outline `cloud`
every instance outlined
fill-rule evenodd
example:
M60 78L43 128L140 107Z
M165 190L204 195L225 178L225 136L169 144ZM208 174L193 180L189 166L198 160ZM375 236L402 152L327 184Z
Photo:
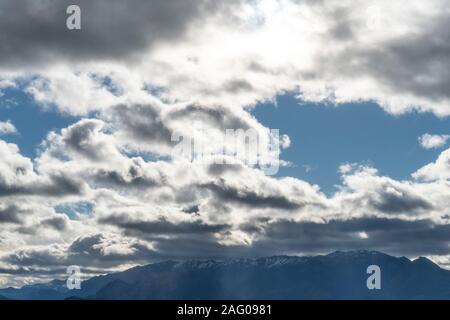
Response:
M416 171L413 175L414 178L429 181L443 180L444 181L450 179L450 148L441 153L436 161L432 163L428 164Z
M4 68L19 68L32 66L38 64L51 64L55 59L67 62L118 59L128 59L144 50L159 44L178 40L186 35L190 29L191 24L203 21L209 17L220 12L222 6L212 1L205 0L197 1L188 0L167 2L162 0L145 1L141 0L133 0L131 5L126 6L119 0L94 2L87 0L67 1L50 0L39 4L32 0L8 1L1 2L0 27L6 35L0 46L0 65ZM70 32L66 27L66 8L73 4L80 6L82 15L82 32ZM40 31L36 34L36 25Z
M136 220L123 215L116 215L101 219L100 223L111 224L117 226L126 231L127 234L132 234L137 232L144 236L149 238L161 236L174 235L182 235L186 234L193 235L200 235L205 233L214 234L225 230L230 227L226 225L207 225L200 221L194 221L186 222L182 221L174 222L167 221L164 217L154 221Z
M440 116L449 115L447 92L444 88L448 87L449 79L441 67L449 64L446 25L449 18L445 11L432 9L445 5L443 1L438 0L426 5L417 1L410 3L406 6L399 6L387 1L330 1L326 2L294 1L280 1L273 5L268 1L259 1L244 5L239 23L231 25L216 25L199 32L195 43L180 42L169 48L161 48L152 54L158 58L158 63L148 59L145 64L151 70L162 71L157 84L168 89L163 97L191 98L207 104L217 103L247 106L259 101L272 99L277 93L288 91L298 92L300 98L307 101L326 101L336 104L359 101L376 101L389 113L400 114L414 110L433 112ZM378 7L380 25L389 25L391 32L386 33L382 27L374 28L368 23L374 18L370 8ZM211 74L211 64L218 72ZM239 46L239 50L228 49Z
M15 126L9 120L5 122L1 122L0 120L0 135L8 134L12 134L17 133L17 130Z
M450 135L432 135L427 133L419 137L419 142L422 147L426 149L432 149L439 148L445 146L445 145L450 138Z
M341 205L345 205L346 209L355 212L359 212L363 215L376 211L385 216L395 215L404 217L408 216L415 217L426 216L430 217L444 209L443 199L449 191L445 184L433 184L419 183L412 181L398 181L387 177L379 176L377 170L369 167L361 166L355 166L350 170L343 174L343 185L340 191L334 197Z
M61 133L64 145L72 152L95 161L100 161L115 155L115 149L109 149L110 145L108 142L103 140L106 136L101 134L104 124L102 121L93 119L84 119L66 129L63 129Z
M86 192L86 188L83 182L75 177L69 177L62 172L54 172L46 176L41 176L35 173L31 160L21 155L18 148L15 144L8 144L0 139L0 154L1 158L0 165L0 197L20 196L21 195L59 197L74 195L80 195Z
M0 208L0 223L19 223L21 222L20 215L21 211L16 205L12 204L4 208Z
M270 195L258 194L251 190L239 189L225 185L224 181L222 180L217 183L211 183L202 185L199 187L212 191L218 199L224 203L234 202L240 204L251 207L264 208L274 208L284 210L292 210L297 209L302 205L279 195Z
M41 221L41 224L49 226L59 231L64 231L68 226L68 220L67 216L63 215L58 215L53 217L45 219Z
M375 101L389 113L400 114L413 111L432 112L442 117L450 114L448 88L450 80L445 70L449 62L448 34L447 28L449 17L443 0L422 1L415 0L401 6L390 1L332 1L322 2L283 0L279 1L263 0L254 1L236 0L221 4L211 1L174 1L169 4L160 0L145 1L133 0L133 6L124 7L120 1L115 0L109 3L80 0L84 24L82 32L70 32L64 28L65 11L68 1L52 1L38 5L26 0L26 6L20 6L14 1L4 1L0 26L7 36L0 48L0 63L10 80L12 74L20 78L39 75L30 85L29 91L39 100L46 103L53 102L62 110L77 114L88 111L94 106L101 107L116 106L132 90L147 88L162 88L152 92L168 102L188 102L211 106L217 105L240 109L262 101L273 100L276 95L289 91L296 93L300 100L338 104L363 101ZM15 15L28 18L29 23L25 27ZM36 36L34 25L39 25L42 31ZM389 26L389 34L382 26Z
M106 233L100 233L77 238L68 248L70 260L75 261L86 263L89 265L88 259L92 259L99 262L97 265L102 265L101 262L104 261L109 265L113 265L125 259L132 260L138 260L148 256L151 252L150 248L146 248L135 241L130 241L126 237L121 237Z
M66 267L72 265L80 265L84 274L88 273L97 274L107 271L111 272L116 269L112 268L122 261L126 260L138 263L152 257L152 250L144 245L141 245L135 241L130 242L128 238L119 237L106 233L97 233L80 237L68 245L53 244L49 246L35 246L31 248L18 249L3 258L4 263L8 263L9 267L5 267L0 273L7 274L14 274L18 277L25 277L30 274L30 269L35 276L45 276L52 279L66 275ZM23 267L16 268L18 265Z
M424 211L432 209L432 205L420 196L414 195L416 196L391 188L387 188L378 194L378 199L374 200L373 198L371 201L371 205L377 210L381 212L390 213L414 212L420 210Z
M172 135L172 131L164 122L162 118L160 105L147 104L145 105L120 105L114 108L110 114L114 122L118 124L121 130L119 133L129 144L144 143L149 150L154 144L159 145L173 146L176 144L171 139Z
M0 81L0 89L12 88L16 86L15 82L9 79L3 79L1 80Z
M281 252L292 254L303 252L315 253L320 252L324 253L336 250L363 249L377 250L398 255L418 256L430 254L445 255L449 253L448 245L450 240L448 236L449 224L443 225L436 224L429 220L406 221L401 219L391 219L371 217L357 218L346 220L330 220L325 223L305 222L299 222L284 220L267 224L264 228L264 233L260 240L255 242L253 248L259 254L266 254L270 252ZM367 237L360 237L361 232L365 233Z

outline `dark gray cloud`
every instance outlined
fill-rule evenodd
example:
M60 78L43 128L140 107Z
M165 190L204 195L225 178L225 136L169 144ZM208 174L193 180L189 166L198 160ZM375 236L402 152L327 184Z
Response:
M29 235L33 236L37 234L37 228L33 225L29 225L31 226L21 226L15 229L15 233L16 232L23 235Z
M148 247L136 242L132 243L127 243L123 242L119 239L111 239L99 232L98 234L90 235L78 238L72 243L68 249L67 259L69 263L77 264L82 266L91 267L113 267L126 262L139 263L151 261L157 256L153 250ZM109 251L112 246L122 247L124 250Z
M226 130L238 130L236 129L248 130L254 126L249 120L234 112L228 108L221 106L206 107L194 104L179 108L173 108L168 112L164 114L160 106L149 103L144 105L136 104L123 104L115 106L104 115L105 121L114 123L118 135L126 140L131 142L139 148L153 147L157 146L170 147L176 146L179 142L172 139L173 134L178 131L176 125L184 126L194 122L204 124L205 128L213 128L221 131L224 135Z
M331 220L325 223L303 222L296 222L288 220L283 220L261 225L264 236L254 244L253 250L261 253L280 252L289 253L302 252L317 253L330 252L336 250L369 249L382 251L387 253L413 256L434 254L439 255L450 254L450 224L438 225L430 220L418 220L412 221L371 217L365 218L356 218L348 220ZM359 236L363 231L368 237L366 238Z
M99 234L92 235L81 237L77 239L71 244L69 248L69 252L73 254L90 254L95 255L99 254L102 248L101 244L104 238L103 234L99 233Z
M55 252L49 249L42 250L36 249L32 249L28 250L19 250L9 255L2 260L6 262L20 267L33 266L37 266L41 268L52 266L64 265L66 258L61 255L56 255Z
M26 0L3 0L0 4L0 29L2 33L0 44L0 66L5 67L20 66L39 63L50 63L57 59L66 59L74 61L86 61L98 59L106 60L128 58L142 50L164 41L175 41L181 39L189 30L190 26L221 12L239 1L233 0L225 3L209 0L132 0L125 3L121 0L75 0L48 0L44 1ZM67 7L73 4L80 5L82 13L82 31L71 31L66 28Z
M138 143L156 143L171 146L175 145L171 138L172 136L172 130L166 126L161 117L160 111L154 106L150 105L121 105L114 107L111 113L112 120L125 135L127 137Z
M0 268L0 274L11 275L18 280L22 277L29 279L31 273L37 282L38 283L45 283L54 280L58 278L63 278L67 277L67 266L63 265L62 266L58 266L36 267L32 265L24 267ZM96 276L103 273L108 273L108 270L103 267L101 268L91 268L88 266L83 266L82 271L83 275L89 275ZM110 272L114 272L116 270L110 270Z
M68 226L67 218L61 215L58 215L53 217L45 219L41 221L41 224L45 226L48 226L58 231L64 231Z
M106 218L101 219L99 223L104 223L114 225L124 230L126 235L130 235L138 233L142 235L146 235L147 238L156 237L163 235L192 235L211 234L224 231L231 227L224 224L214 225L206 224L200 221L171 223L164 218L154 221L144 221L131 219L125 215L113 215Z
M183 208L183 212L184 212L188 214L198 214L200 210L199 205L195 205L188 207L184 209Z
M0 197L19 196L38 196L59 197L81 195L85 193L87 187L84 181L61 174L50 175L48 180L40 180L23 185L12 185L0 184Z
M35 187L37 189L31 188L31 191L38 195L51 196L57 197L75 195L81 195L85 193L86 189L86 184L81 180L74 177L70 177L63 174L56 174L50 176L50 183Z
M359 34L356 30L367 29L367 40L371 39L371 30L366 26L355 22L353 6L347 7L339 7L329 13L332 27L327 37L329 42L341 46L341 50L331 54L327 52L316 57L320 68L315 69L313 74L334 74L336 78L344 76L351 79L363 75L371 78L394 95L409 94L435 102L450 98L450 75L447 71L450 64L450 34L448 27L450 20L448 13L442 11L431 17L408 21L402 26L414 31L405 36L387 39L380 43L361 42L358 38ZM380 4L380 28L385 28L384 24L389 24L383 17L383 10L388 10L384 4ZM362 21L367 24L367 19Z
M253 230L256 237L250 245L238 244L225 246L219 243L213 238L209 236L199 236L195 237L181 234L177 237L161 238L154 241L155 256L162 259L239 257L244 256L249 257L287 254L291 255L328 253L338 250L376 250L396 255L407 255L412 257L431 254L442 255L450 254L450 225L437 225L429 220L406 221L400 219L372 218L358 218L347 220L332 220L324 223L304 222L297 222L290 220L283 220L268 222L260 221L239 227L249 232ZM368 237L363 239L360 235L364 231Z
M100 121L96 120L85 119L69 127L65 132L62 138L62 141L68 149L73 151L84 156L93 161L99 161L103 159L103 154L101 151L102 147L101 143L94 141L94 137L93 137L96 132L100 131L103 125Z
M379 192L377 195L377 199L370 199L370 203L372 207L382 212L387 213L408 213L412 214L419 211L424 210L429 210L433 209L433 205L421 197L404 192L400 194L396 194L389 192Z
M21 219L20 217L21 211L18 207L17 205L13 204L1 209L0 210L0 223L13 223L17 224L21 223Z
M154 187L158 185L156 181L140 176L134 176L130 171L126 177L116 171L99 170L95 176L95 184L98 186L108 186L132 188L138 188L142 189Z
M365 71L371 73L382 81L393 91L408 92L412 92L418 96L429 98L436 100L450 98L450 75L447 71L450 61L450 33L447 28L450 23L450 17L444 15L436 18L434 22L430 22L431 26L414 36L393 41L382 49L362 50L360 54L367 67Z
M238 172L242 170L243 168L242 164L221 164L213 163L208 166L208 173L215 176L220 176L228 172Z
M11 274L15 269L18 274L27 274L21 271L22 267L28 270L28 276L32 273L34 277L40 274L47 274L45 270L53 270L57 274L58 270L65 274L67 266L72 265L78 265L82 267L83 273L97 268L96 273L101 273L110 268L126 262L131 262L138 263L152 259L157 256L147 247L137 243L126 245L110 239L101 233L77 238L66 250L50 246L47 248L35 248L19 250L6 256L2 261L11 264L16 267L7 269L0 270L0 273L7 273ZM124 251L107 252L111 245L121 245L128 250Z
M228 92L233 93L238 93L244 91L246 92L251 91L254 89L251 83L246 80L242 79L233 79L235 80L231 80L224 85L224 89Z
M162 178L158 180L143 175L142 170L137 170L137 167L131 166L125 174L114 170L98 170L92 178L96 187L110 187L128 189L136 189L143 190L156 187L162 185Z
M248 189L238 189L234 187L226 185L226 184L221 178L219 181L200 185L199 187L211 191L222 203L236 203L250 207L257 208L267 208L289 210L293 210L301 208L303 204L291 200L282 195L262 195Z
M171 113L169 115L169 119L184 119L188 121L190 119L203 122L208 124L215 128L218 128L222 130L231 129L236 130L241 129L246 130L251 127L249 123L244 119L229 109L222 106L207 107L199 105L189 105L189 106Z
M173 238L159 239L155 244L156 257L161 260L173 259L178 260L176 259L211 258L215 258L253 256L252 249L244 245L224 245L219 243L211 237L203 236L191 237L193 236L179 236L181 237Z

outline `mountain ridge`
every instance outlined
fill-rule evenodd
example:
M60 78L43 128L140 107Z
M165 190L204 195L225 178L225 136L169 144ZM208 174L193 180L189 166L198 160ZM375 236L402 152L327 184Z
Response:
M82 283L81 290L67 290L64 280L54 280L48 283L25 286L19 289L9 288L0 290L0 295L10 299L79 299L118 300L135 299L139 300L180 299L324 299L450 299L450 271L441 268L428 259L423 257L413 260L403 257L396 257L376 251L357 250L359 251L337 251L326 255L308 256L291 256L283 255L259 258L241 258L217 260L212 259L177 261L173 260L133 267L125 271L92 277ZM372 264L380 265L382 290L369 290L366 285L368 276L367 267Z

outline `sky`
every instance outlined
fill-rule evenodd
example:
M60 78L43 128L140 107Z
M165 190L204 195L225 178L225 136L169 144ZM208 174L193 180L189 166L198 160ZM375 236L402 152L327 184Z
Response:
M283 152L283 158L293 164L280 169L279 176L292 176L319 185L322 191L329 195L337 191L336 185L340 184L339 166L346 163L361 163L376 167L382 175L386 175L398 180L409 179L417 169L435 160L447 144L440 147L429 149L423 147L418 138L432 131L436 135L443 135L448 134L450 126L450 120L446 118L439 118L431 113L411 113L395 116L390 115L385 112L375 103L347 103L338 107L327 104L311 104L307 102L297 100L294 96L288 94L276 97L276 103L269 103L257 104L252 113L261 123L270 128L282 128L282 132L290 137L292 141L291 146Z
M247 257L324 254L337 250L369 249L406 257L426 256L443 267L450 267L450 52L449 11L445 0L399 2L360 0L233 0L220 2L211 0L133 0L124 5L122 1L4 0L0 2L0 286L15 286L64 277L68 266L77 265L87 277L168 259ZM261 146L276 146L266 152L251 150L252 145L228 140L228 131L254 132ZM187 159L176 137L184 139L213 157ZM80 6L80 30L67 28L67 7L72 4ZM245 150L256 156L256 162L247 161Z

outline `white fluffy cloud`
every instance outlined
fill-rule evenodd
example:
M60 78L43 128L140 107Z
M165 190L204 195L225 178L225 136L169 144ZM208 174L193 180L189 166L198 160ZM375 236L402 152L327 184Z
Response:
M9 121L4 122L0 121L0 135L4 134L8 134L17 133L17 129L16 128L11 121L7 120Z
M428 164L421 168L413 174L414 178L429 181L441 180L445 181L450 179L450 149L447 149L440 154L437 160L433 163Z
M438 148L445 146L447 142L450 138L450 135L436 135L428 134L428 133L419 137L419 142L423 148L427 149L431 149Z

